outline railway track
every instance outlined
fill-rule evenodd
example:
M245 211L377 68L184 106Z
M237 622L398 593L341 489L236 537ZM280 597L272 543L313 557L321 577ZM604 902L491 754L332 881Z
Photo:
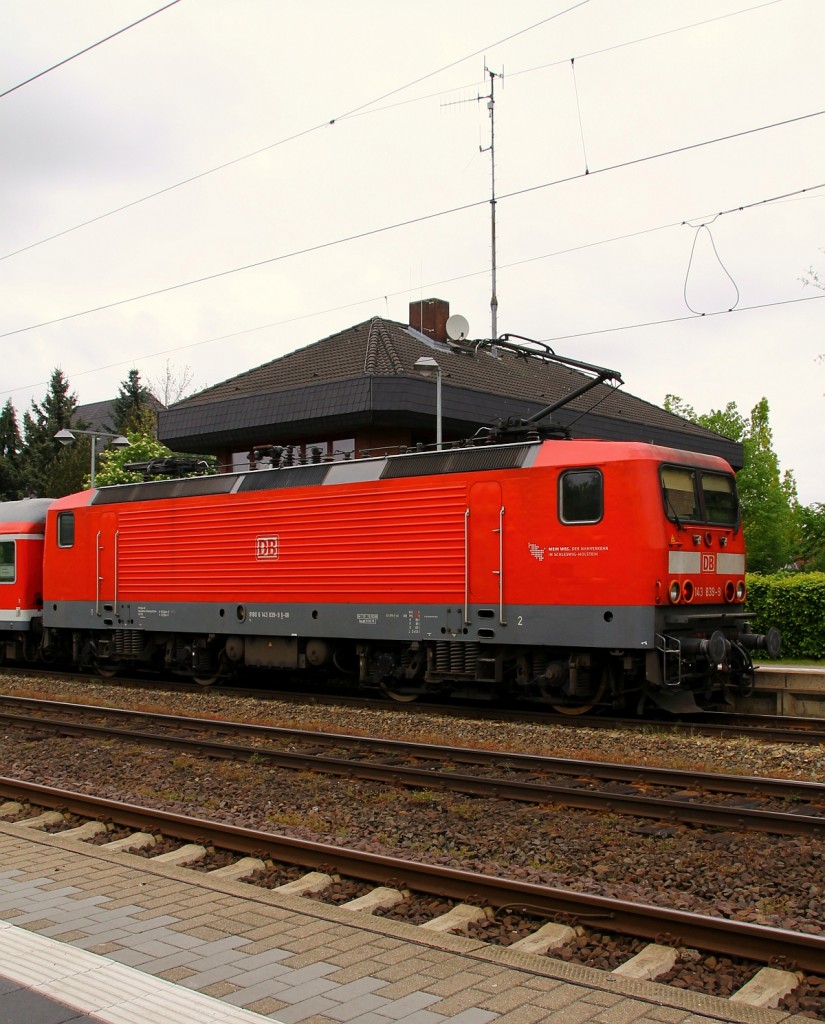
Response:
M337 694L297 691L214 686L209 688L209 693L234 697L249 697L262 702L276 701L373 709L409 715L435 715L443 717L546 725L577 729L648 731L652 728L679 735L734 737L749 737L766 741L800 744L825 744L825 719L721 712L706 712L695 715L634 718L622 718L606 715L583 715L574 717L547 712L541 708L515 709L502 706L432 703L398 703L388 699L345 696ZM89 683L99 686L110 686L114 690L135 689L158 695L164 693L204 693L204 688L195 684L142 678L105 678L27 666L23 669L0 666L0 675L28 676L35 684L37 680L64 680L67 685Z
M825 834L825 785L761 777L713 774L591 761L502 753L493 751L300 730L22 698L0 697L0 721L7 726L34 732L160 745L195 755L274 765L288 769L354 777L382 783L533 803L553 803L607 813L632 815L667 823L679 822L725 829L750 829L781 835ZM227 736L252 741L247 743L229 742Z
M57 810L92 821L111 821L145 835L159 832L195 844L209 844L241 854L295 865L312 872L330 872L367 881L374 886L434 894L466 904L497 909L528 908L530 913L550 921L581 922L587 926L661 942L662 936L671 936L672 944L712 951L764 963L779 962L804 970L820 970L825 960L825 936L802 933L529 883L324 844L113 801L0 776L0 797L26 805Z

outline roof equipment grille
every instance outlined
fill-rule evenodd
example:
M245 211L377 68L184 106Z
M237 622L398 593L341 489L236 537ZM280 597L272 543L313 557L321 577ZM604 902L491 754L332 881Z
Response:
M313 486L322 484L330 468L329 463L300 467L291 467L268 470L259 470L248 473L243 478L238 488L238 492L261 491L294 487Z
M528 453L535 449L535 444L481 447L393 457L389 459L381 475L382 479L470 472L497 469L506 469L517 468L523 465Z

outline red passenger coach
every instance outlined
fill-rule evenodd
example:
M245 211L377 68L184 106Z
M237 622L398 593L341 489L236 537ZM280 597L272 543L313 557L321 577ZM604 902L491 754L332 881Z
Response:
M47 498L34 498L0 503L0 662L4 658L36 657L41 639L40 632L43 602L43 553L46 511L52 500Z
M751 649L778 646L778 637L752 634L743 610L745 557L733 472L722 459L641 444L554 440L480 446L107 487L57 500L49 510L45 562L46 645L71 647L70 658L110 673L128 665L154 665L207 683L247 667L346 681L408 701L424 694L483 697L518 695L574 712L599 706L638 706L648 699L672 706L701 696L709 704L752 683Z

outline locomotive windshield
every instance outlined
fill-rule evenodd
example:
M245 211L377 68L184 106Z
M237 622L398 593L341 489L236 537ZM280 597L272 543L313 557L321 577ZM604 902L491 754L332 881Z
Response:
M665 508L668 518L677 523L700 523L735 526L738 521L738 504L734 476L727 474L709 472L685 467L663 466L661 470L661 478Z

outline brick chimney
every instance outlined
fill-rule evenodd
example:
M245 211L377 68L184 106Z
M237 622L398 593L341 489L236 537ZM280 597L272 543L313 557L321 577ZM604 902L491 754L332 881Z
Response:
M449 316L449 302L436 298L430 298L422 300L411 301L409 305L409 325L432 340L447 341L446 323Z

